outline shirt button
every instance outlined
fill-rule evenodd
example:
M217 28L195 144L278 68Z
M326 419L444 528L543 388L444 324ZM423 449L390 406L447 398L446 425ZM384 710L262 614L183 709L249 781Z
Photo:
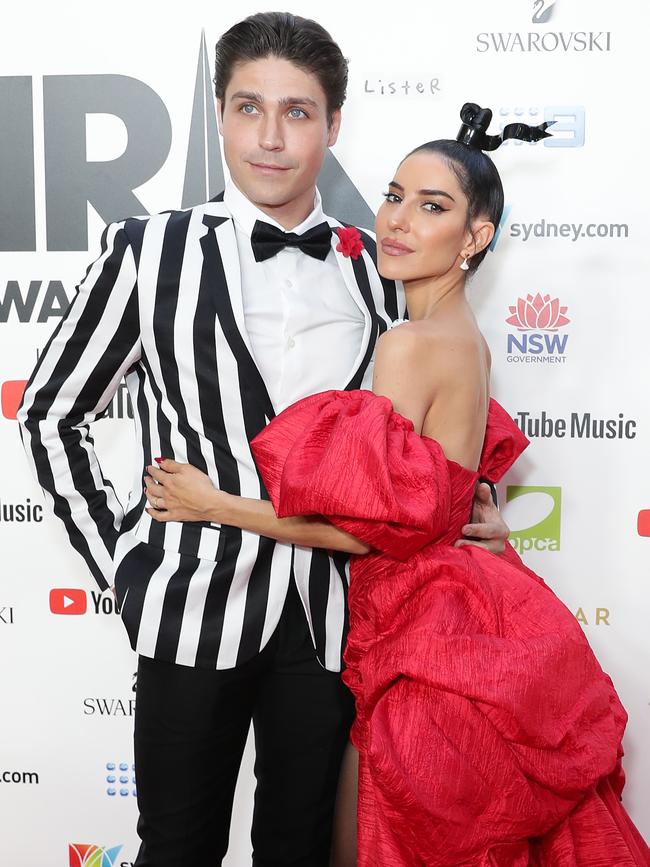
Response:
M291 288L293 285L292 281L288 279L286 279L285 282L285 287L287 288Z
M289 349L293 349L295 346L295 341L293 338L289 338L287 342L287 346Z

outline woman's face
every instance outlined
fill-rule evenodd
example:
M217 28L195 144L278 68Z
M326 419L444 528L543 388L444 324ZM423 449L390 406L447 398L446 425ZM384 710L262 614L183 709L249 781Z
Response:
M462 255L470 255L482 248L475 244L477 239L467 227L468 202L454 173L440 155L430 152L420 152L407 157L400 165L394 178L389 184L385 203L380 207L376 220L378 270L383 277L407 282L443 275L462 264Z

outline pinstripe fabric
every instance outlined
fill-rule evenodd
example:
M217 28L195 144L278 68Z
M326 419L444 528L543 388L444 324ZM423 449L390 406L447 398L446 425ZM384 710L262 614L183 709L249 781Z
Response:
M248 444L273 416L273 407L253 356L244 321L236 240L230 213L219 197L203 206L110 224L102 236L100 255L90 267L32 374L18 415L22 437L32 467L71 540L102 588L114 583L132 645L140 654L192 666L231 668L254 656L267 642L277 624L293 571L320 661L330 670L338 670L347 623L347 564L344 556L286 545L233 528L204 523L156 523L143 511L142 472L157 454L199 466L222 490L255 498L268 498ZM373 237L363 232L366 250L354 261L336 252L337 236L331 242L347 287L367 320L356 360L345 382L323 382L323 389L371 387L374 344L391 320L404 314L403 291L376 273ZM100 468L88 426L104 414L123 377L127 384L135 413L136 443L133 457L131 493L124 508ZM334 229L342 224L327 218Z

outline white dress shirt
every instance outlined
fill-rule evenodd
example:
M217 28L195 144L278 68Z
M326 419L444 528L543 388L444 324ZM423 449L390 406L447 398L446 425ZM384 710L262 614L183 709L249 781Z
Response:
M263 262L255 262L250 240L255 220L261 220L286 231L282 226L251 203L231 180L225 187L224 202L233 216L240 263L244 318L254 357L276 413L302 398L328 388L344 388L360 349L365 325L365 317L347 287L332 250L323 262L304 253L299 249L288 247ZM302 223L289 231L301 234L325 221L320 194L316 191L314 209Z

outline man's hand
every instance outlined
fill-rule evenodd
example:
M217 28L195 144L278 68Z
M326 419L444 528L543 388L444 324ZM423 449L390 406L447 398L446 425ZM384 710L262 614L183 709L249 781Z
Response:
M492 498L492 493L489 485L482 483L476 488L472 512L472 523L466 525L462 528L463 536L468 538L461 538L455 543L456 547L471 545L484 548L493 553L502 553L509 536L509 528L503 520Z

